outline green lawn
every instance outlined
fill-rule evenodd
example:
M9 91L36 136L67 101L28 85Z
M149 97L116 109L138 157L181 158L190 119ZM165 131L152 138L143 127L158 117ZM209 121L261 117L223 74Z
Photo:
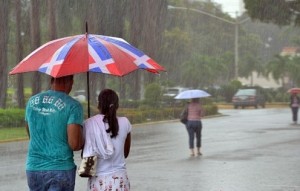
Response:
M24 140L28 139L28 138L25 127L21 127L23 128L0 128L0 143L2 142L13 141L20 140Z

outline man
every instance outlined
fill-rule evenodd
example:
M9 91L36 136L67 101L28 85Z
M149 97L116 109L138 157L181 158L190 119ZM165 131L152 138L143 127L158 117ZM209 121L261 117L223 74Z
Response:
M74 156L73 152L81 149L83 145L82 130L81 125L83 121L83 110L81 104L70 96L69 95L73 85L73 76L64 76L66 77L54 78L51 79L51 90L40 93L31 97L28 102L26 108L25 120L27 124L26 127L29 138L29 142L26 166L27 183L30 191L73 191L75 186L76 168L74 161Z

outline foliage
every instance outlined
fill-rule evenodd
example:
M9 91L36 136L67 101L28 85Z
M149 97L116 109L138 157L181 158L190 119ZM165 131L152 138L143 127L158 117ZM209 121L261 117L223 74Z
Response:
M138 108L138 107L141 103L141 101L139 100L120 100L120 108Z
M253 72L257 70L258 74L263 74L264 67L259 54L259 49L256 47L260 47L262 46L262 42L258 35L250 34L248 34L243 36L240 39L241 45L239 48L240 57L239 61L239 74L240 76L248 78L250 76L252 77Z
M297 0L248 0L244 0L245 6L246 9L250 17L254 19L258 19L264 22L272 22L279 25L290 25L288 24L300 25L300 14L299 16L300 8L300 2Z
M160 101L162 96L162 90L160 85L156 83L150 83L152 84L148 84L145 89L145 95L144 93L145 99L146 104L151 106L152 107L158 107L156 106L160 105Z
M215 86L226 86L235 76L235 56L235 22L244 19L246 14L236 20L228 15L222 12L221 8L211 1L161 0L155 1L142 0L138 1L116 0L107 1L103 0L71 0L67 1L57 1L53 12L56 16L56 38L83 33L85 29L85 22L88 21L89 27L89 32L121 37L143 50L166 68L167 72L159 75L160 84L168 86L187 86L203 88ZM238 64L240 76L251 77L251 71L264 72L266 53L271 57L282 49L283 44L289 44L294 36L298 36L300 29L290 28L281 28L268 25L256 22L239 23L238 46ZM122 99L131 99L138 100L141 86L154 81L154 74L142 81L140 73L134 72L128 76L119 78L102 75L98 75L91 79L91 93L106 87L116 90ZM285 5L297 11L298 1L291 2L263 0L245 0L247 6L259 15L266 15L264 19L271 23L275 17L288 18L279 13L285 11ZM31 1L21 1L21 23L23 58L34 49L31 44L33 39L39 39L31 36L31 21L30 11ZM16 22L15 16L14 3L6 0L9 5L9 14L5 15L8 19L8 27L9 33L7 54L8 58L8 70L17 64L16 50L18 50L15 41L18 33ZM40 4L39 10L40 36L41 45L50 40L50 34L53 28L49 27L50 20L47 3ZM280 78L284 75L283 71L288 71L291 78L295 84L299 83L296 61L283 70L278 70ZM86 85L84 74L76 76L74 88L83 89ZM24 74L24 87L31 87L32 73ZM17 88L17 81L14 76L10 76L8 84ZM191 10L196 9L226 20L231 22L226 22L196 11ZM217 91L215 96L216 100L223 100L223 91ZM272 46L266 50L265 44L270 36L273 42L267 41ZM173 7L182 7L188 9L168 9L166 2ZM48 88L48 82L42 77L44 89ZM134 102L128 101L125 105L138 106ZM284 5L281 10L275 8L279 5ZM10 94L7 100L12 101ZM288 24L293 19L285 21ZM232 90L224 90L229 93Z
M231 102L233 96L238 89L242 87L242 86L241 82L237 80L234 80L232 81L228 84L221 86L221 94L224 98L226 102Z
M119 116L124 116L128 117L132 124L141 123L149 121L157 121L162 120L177 119L183 107L176 107L154 108L149 106L143 107L144 106L136 108L119 108L118 113ZM7 110L0 109L0 128L15 127L25 127L24 114L25 113L24 109L5 109ZM217 114L217 106L210 101L208 100L202 103L204 108L206 111L206 115L212 115ZM91 116L100 113L95 106L91 106ZM85 111L85 119L87 118L87 114L86 109L87 107L86 103L82 103Z
M25 127L24 113L25 115L24 109L18 109L12 108L14 109L0 109L0 128L7 127Z
M273 60L272 60L267 64L266 71L267 74L272 74L273 78L277 80L278 81L284 82L284 78L287 77L288 77L290 82L292 86L297 87L295 86L300 86L300 75L299 77L300 67L299 63L300 61L300 57L298 56L286 56L276 55Z

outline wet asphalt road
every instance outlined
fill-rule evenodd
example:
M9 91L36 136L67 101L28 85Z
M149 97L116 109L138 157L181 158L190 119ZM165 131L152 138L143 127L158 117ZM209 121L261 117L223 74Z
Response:
M140 125L135 125L132 134L132 145L131 152L127 161L128 174L131 181L131 190L136 191L189 191L300 191L300 125L291 125L291 111L287 109L254 109L220 110L223 116L203 119L202 144L203 157L189 157L187 132L182 124L177 121L173 121ZM0 191L8 191L27 190L26 179L24 169L27 145L27 141L22 142L4 143L0 144L0 167L1 171L0 178ZM77 176L76 183L76 191L85 190L86 180ZM75 157L78 165L80 152L76 152Z

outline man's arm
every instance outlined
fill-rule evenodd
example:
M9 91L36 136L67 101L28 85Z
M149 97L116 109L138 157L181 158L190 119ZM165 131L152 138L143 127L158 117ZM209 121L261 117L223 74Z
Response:
M73 151L77 151L82 149L83 144L83 140L82 129L80 125L78 124L69 124L68 127L67 131L68 137L68 141L69 145Z
M28 123L26 123L26 126L25 126L27 134L30 140L30 134L29 130Z

